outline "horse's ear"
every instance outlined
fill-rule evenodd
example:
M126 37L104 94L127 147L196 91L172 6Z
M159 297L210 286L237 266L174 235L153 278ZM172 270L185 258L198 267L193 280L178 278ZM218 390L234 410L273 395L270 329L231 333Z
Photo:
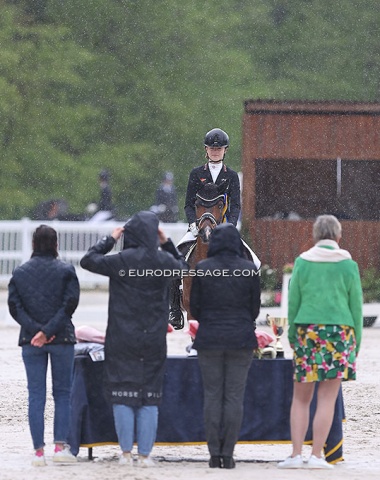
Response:
M218 194L223 194L227 191L229 187L229 183L230 183L228 179L222 179L222 181L218 186Z

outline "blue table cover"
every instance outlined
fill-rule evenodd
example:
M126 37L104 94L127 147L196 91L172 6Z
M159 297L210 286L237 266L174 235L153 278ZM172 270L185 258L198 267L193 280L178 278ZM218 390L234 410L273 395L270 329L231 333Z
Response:
M281 443L290 441L290 410L293 387L293 372L292 361L287 359L270 359L260 360L254 359L249 372L244 401L244 415L239 442L244 443ZM159 418L156 444L193 444L205 442L203 415L203 394L201 377L197 357L168 357L164 383L163 400L159 410ZM80 446L90 448L95 446L118 443L113 421L112 406L107 402L103 390L103 370L104 362L94 362L87 356L76 356L71 404L71 428L69 442L74 455L78 454ZM342 392L340 391L336 404L333 423L325 449L326 460L333 463L343 460L343 434L342 423L344 419L344 408ZM310 443L312 434L311 423L315 408L316 394L311 405L311 420L305 443Z

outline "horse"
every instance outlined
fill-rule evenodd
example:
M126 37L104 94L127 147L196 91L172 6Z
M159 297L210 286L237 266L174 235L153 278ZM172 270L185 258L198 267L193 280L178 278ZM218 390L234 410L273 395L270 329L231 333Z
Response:
M186 258L191 270L195 269L195 265L201 260L206 258L210 239L214 228L219 224L223 222L227 207L227 200L225 192L228 186L225 182L220 185L212 183L208 183L203 185L196 195L195 209L196 213L196 222L198 229L198 235L195 243L191 246ZM190 293L192 280L192 276L185 276L182 280L182 308L187 314L187 320L193 320L190 310Z

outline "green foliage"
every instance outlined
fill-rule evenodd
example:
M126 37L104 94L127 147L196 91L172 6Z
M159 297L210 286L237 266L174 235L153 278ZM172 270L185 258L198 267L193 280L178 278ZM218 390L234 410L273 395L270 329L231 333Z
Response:
M380 302L380 273L374 268L369 268L362 273L361 279L363 294L363 299L365 303Z
M87 204L98 198L97 174L105 167L111 172L111 185L119 213L122 218L151 205L163 171L172 169L182 206L190 169L204 162L203 141L205 132L213 127L221 127L230 134L231 145L225 162L240 171L241 145L241 120L244 100L249 98L306 99L379 100L380 82L380 53L378 42L377 0L355 2L319 0L215 0L205 1L161 0L1 0L0 5L0 149L1 175L0 218L18 218L28 214L38 202L54 197L65 197L72 212L83 212Z
M276 269L272 269L269 265L262 265L261 269L261 273L260 280L261 290L266 291L274 291L276 287L277 283L277 271Z

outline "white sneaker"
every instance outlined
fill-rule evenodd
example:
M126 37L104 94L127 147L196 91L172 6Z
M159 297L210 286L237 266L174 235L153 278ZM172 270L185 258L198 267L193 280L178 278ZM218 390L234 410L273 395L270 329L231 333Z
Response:
M70 449L68 445L64 445L63 449L59 451L55 451L53 457L53 462L58 463L73 463L77 462L77 458L70 452Z
M308 461L305 465L306 468L315 469L334 469L333 465L329 464L324 458L319 458L314 455L311 455Z
M156 466L154 461L153 460L150 456L144 457L146 456L139 455L137 463L138 466L143 467L154 467Z
M296 469L303 468L304 464L303 460L301 455L297 455L294 457L290 457L292 456L287 457L284 461L278 463L276 467L283 469Z
M131 454L132 453L122 453L119 459L119 465L132 466L133 466L133 458Z
M33 459L32 462L32 466L40 467L41 466L45 466L47 465L46 462L44 455L39 455L35 454Z

